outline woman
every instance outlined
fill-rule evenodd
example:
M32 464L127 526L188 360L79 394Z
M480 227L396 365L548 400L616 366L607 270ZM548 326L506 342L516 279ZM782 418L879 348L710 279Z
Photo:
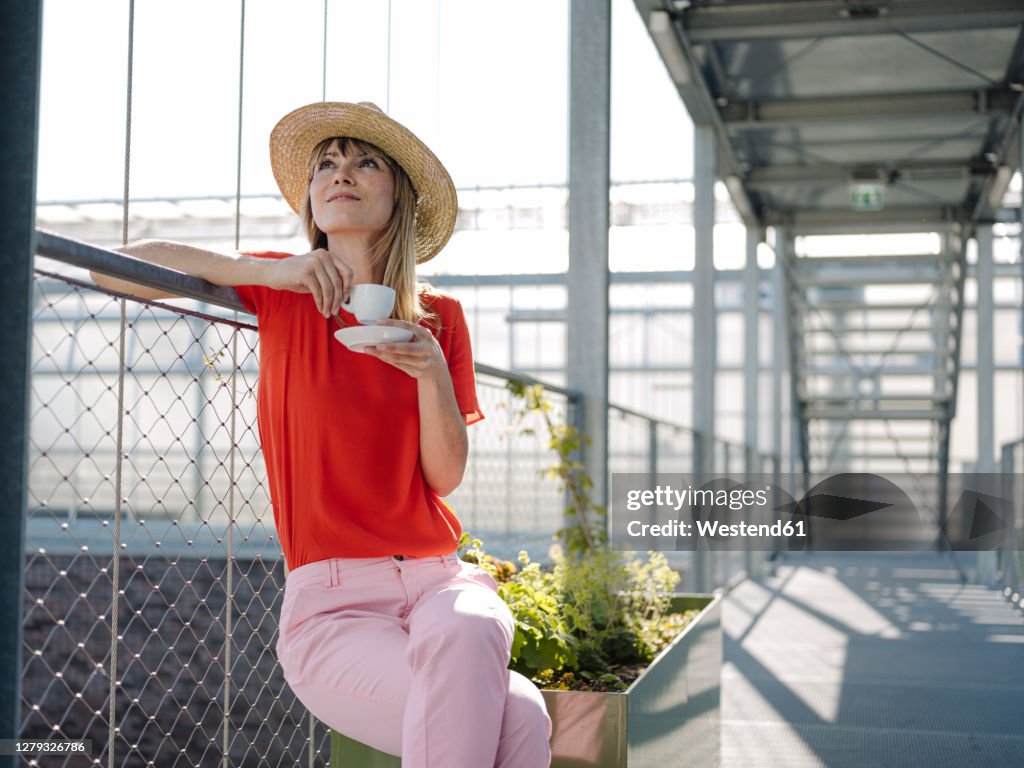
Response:
M458 204L450 176L432 152L412 133L371 104L319 103L297 109L280 120L271 135L271 165L284 197L303 220L313 250L303 255L253 254L232 258L173 243L143 242L122 251L236 289L242 302L257 315L260 335L259 425L277 528L288 567L277 649L285 678L299 699L323 722L353 738L402 757L403 766L535 768L548 765L550 724L540 693L526 678L507 669L515 623L487 573L454 557L462 529L442 498L460 484L467 460L466 425L483 418L477 402L468 330L458 301L415 283L415 265L435 256L452 234ZM348 349L333 337L338 328L354 328L358 320L341 307L355 284L386 284L395 290L395 309L364 346ZM160 293L96 275L99 284L152 299ZM386 341L403 328L408 342Z

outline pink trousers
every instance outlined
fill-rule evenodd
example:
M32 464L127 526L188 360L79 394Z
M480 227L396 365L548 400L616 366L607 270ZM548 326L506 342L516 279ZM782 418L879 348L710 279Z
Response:
M426 558L340 558L310 563L288 573L277 650L285 679L297 697L318 719L337 731L380 750L402 756L402 768L544 768L550 764L550 723L541 694L527 678L507 669L514 629L513 616L496 592L496 584L484 570L450 555Z

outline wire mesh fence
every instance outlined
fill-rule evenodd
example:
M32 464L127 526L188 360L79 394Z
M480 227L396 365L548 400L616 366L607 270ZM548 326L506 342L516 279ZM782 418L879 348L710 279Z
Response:
M91 739L94 754L25 758L22 764L54 766L326 766L329 760L329 734L290 693L276 659L277 618L284 585L284 566L276 536L257 427L258 333L248 317L225 317L222 309L194 302L183 308L119 297L63 274L36 270L32 347L29 501L26 524L27 565L23 600L22 739ZM467 531L482 539L488 552L511 560L524 548L534 560L546 561L553 532L564 524L565 492L543 472L556 461L539 415L529 413L506 384L514 375L479 366L478 391L485 421L470 429L470 458L462 485L448 498ZM613 406L609 412L609 472L691 472L698 442L694 431ZM554 421L581 423L577 397L556 388L547 392ZM723 583L733 569L715 561L716 583ZM689 553L679 553L677 568L690 569Z
M23 624L22 738L92 739L92 756L47 756L34 762L49 765L186 766L327 765L329 742L326 728L313 720L284 684L274 650L285 573L275 533L256 424L257 334L254 325L205 313L121 299L65 277L37 271L35 286L27 561ZM449 500L469 531L484 538L488 550L506 557L525 547L544 555L553 531L561 525L562 495L556 484L542 479L540 470L552 461L541 431L524 434L516 402L499 377L480 376L479 393L486 420L471 429L471 457L465 482ZM573 419L569 398L550 394L558 419Z

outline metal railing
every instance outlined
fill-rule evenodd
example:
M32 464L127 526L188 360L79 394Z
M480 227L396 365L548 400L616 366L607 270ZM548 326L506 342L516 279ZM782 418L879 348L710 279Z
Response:
M1013 518L1007 522L1012 526L1011 534L1003 538L1004 545L997 553L997 565L1005 596L1020 609L1024 611L1024 498L1021 498L1021 473L1024 469L1024 439L1002 445L1000 470L1003 486L1001 496L1010 502Z
M256 428L257 333L248 316L214 316L239 307L233 293L98 249L40 233L40 254L161 286L201 301L188 309L120 297L73 278L37 270L35 280L27 560L24 597L21 738L92 739L92 764L113 766L326 765L329 754L328 730L310 716L285 685L273 650L284 577ZM467 530L483 538L489 552L512 559L521 548L544 560L552 533L563 524L564 498L556 482L542 479L541 469L554 462L538 423L531 434L516 428L518 404L505 384L516 375L479 365L478 391L486 420L470 430L471 455L463 485L449 499ZM691 471L696 434L620 407L610 412L611 471ZM554 386L548 391L558 419L579 422L578 397ZM723 557L713 579L721 584L735 566Z

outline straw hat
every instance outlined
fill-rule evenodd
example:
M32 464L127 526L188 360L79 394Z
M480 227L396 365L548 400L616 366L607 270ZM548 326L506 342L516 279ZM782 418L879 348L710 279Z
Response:
M307 197L309 184L308 167L313 150L323 140L335 137L357 138L377 146L397 162L407 174L416 193L415 236L417 262L422 263L434 257L448 241L453 231L458 208L455 187L446 169L428 147L410 131L371 103L318 102L296 109L281 119L270 134L270 150L273 173L284 198L295 212L299 213Z

